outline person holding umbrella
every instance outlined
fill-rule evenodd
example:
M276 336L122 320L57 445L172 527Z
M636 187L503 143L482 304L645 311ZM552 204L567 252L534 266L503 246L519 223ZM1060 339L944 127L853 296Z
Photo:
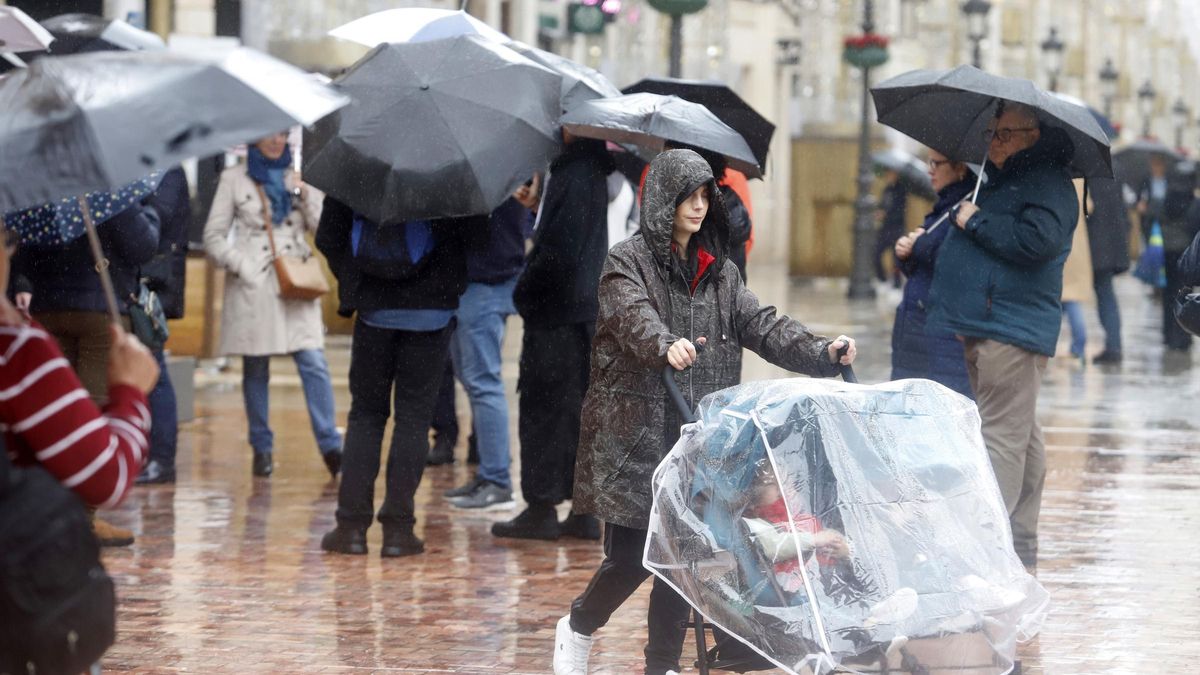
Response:
M324 329L319 300L281 298L279 283L273 265L272 247L282 255L312 256L303 233L316 230L321 214L321 198L292 171L292 158L285 131L260 139L248 148L248 161L223 171L204 230L204 247L211 259L227 271L219 346L220 354L242 356L244 404L249 424L249 441L253 451L252 474L265 478L273 472L274 437L269 425L269 392L270 356L290 354L298 368L318 449L332 477L340 471L342 438L336 426L332 385L323 349Z
M1026 566L1036 566L1038 549L1037 526L1046 469L1044 439L1036 415L1038 391L1048 358L1054 355L1061 323L1063 271L1080 209L1068 166L1077 149L1063 128L1042 123L1036 108L1001 99L983 136L988 140L987 183L979 190L977 203L964 201L951 210L951 229L940 252L930 296L932 311L928 322L932 329L962 336L969 378L978 403L983 433L1002 496L1010 515L1015 552Z
M931 212L925 217L924 225L898 240L894 248L899 270L907 277L901 302L897 308L892 334L892 366L891 379L918 378L931 379L973 399L964 359L962 343L952 333L931 331L927 326L929 296L939 252L953 226L948 224L951 208L970 196L976 176L965 163L953 161L936 151L930 150L928 162L928 174L938 198Z

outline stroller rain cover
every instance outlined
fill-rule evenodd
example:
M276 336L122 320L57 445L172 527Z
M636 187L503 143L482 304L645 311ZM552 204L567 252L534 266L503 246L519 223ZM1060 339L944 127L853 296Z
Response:
M1038 633L1050 602L1047 592L1024 568L1012 549L1009 521L980 432L979 414L972 401L930 380L905 380L870 386L811 379L790 379L745 384L714 393L700 401L698 422L689 426L653 475L654 500L644 560L647 569L670 584L710 621L790 673L912 673L1005 674L1013 668L1017 643Z

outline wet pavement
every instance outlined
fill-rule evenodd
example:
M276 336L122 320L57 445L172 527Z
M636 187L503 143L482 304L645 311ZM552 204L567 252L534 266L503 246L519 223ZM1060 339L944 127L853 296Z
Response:
M319 536L332 527L337 492L317 454L291 360L277 360L273 365L271 417L276 434L276 472L270 479L252 479L237 370L197 372L197 420L181 428L177 485L139 488L108 519L137 531L138 541L131 548L106 550L105 563L117 579L120 605L119 639L104 660L106 670L140 672L238 672L548 673L555 623L585 585L601 555L598 542L531 542L495 540L489 525L516 512L462 513L448 506L440 494L469 477L461 443L457 465L429 469L417 497L424 556L380 561L378 526L369 533L370 556L330 556L319 551ZM1119 368L1100 368L1063 357L1051 360L1040 401L1050 466L1042 515L1039 578L1052 594L1053 607L1041 636L1021 649L1025 673L1200 673L1200 567L1200 454L1193 423L1200 378L1188 355L1163 354L1158 331L1160 311L1139 283L1119 278L1127 359ZM832 280L786 281L782 270L751 268L752 288L820 332L852 334L860 339L859 378L866 383L886 380L893 295L853 308L843 301L844 283ZM648 583L598 634L591 661L594 673L640 673ZM335 337L328 347L342 423L350 400L346 390L347 342ZM513 318L505 345L508 391L515 387L520 320ZM784 376L782 372L751 356L745 368L745 380ZM1089 307L1090 352L1097 353L1102 333Z

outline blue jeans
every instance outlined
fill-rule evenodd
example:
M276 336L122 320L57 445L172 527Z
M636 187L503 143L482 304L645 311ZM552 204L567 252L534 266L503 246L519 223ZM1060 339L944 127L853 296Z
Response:
M150 435L149 459L157 462L167 468L174 467L177 445L178 420L176 396L169 374L163 350L159 349L153 352L160 369L160 376L155 386L148 395L148 400L152 423Z
M1062 301L1063 312L1066 316L1070 327L1071 335L1070 351L1072 355L1078 357L1083 355L1086 344L1087 336L1086 324L1081 302L1076 301Z
M1100 322L1105 332L1105 351L1118 354L1122 353L1121 326L1121 320L1118 302L1113 286L1114 272L1094 272L1094 289L1097 300L1097 308Z
M507 316L515 313L512 299L516 278L499 284L470 283L461 297L457 316L457 327L451 341L451 353L458 376L469 397L480 463L478 478L511 489L508 407L501 375L501 350Z
M322 350L312 349L298 351L291 354L297 366L302 383L311 424L321 454L342 449L342 438L336 427L333 390L327 364ZM273 449L273 434L269 425L269 392L270 356L243 356L243 393L246 412L249 424L249 441L255 453L270 453Z

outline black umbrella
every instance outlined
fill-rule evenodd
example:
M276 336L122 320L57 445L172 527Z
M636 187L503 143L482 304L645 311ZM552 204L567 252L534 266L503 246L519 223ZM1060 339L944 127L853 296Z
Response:
M689 145L723 155L731 167L751 177L761 177L761 172L753 153L741 135L724 123L705 107L676 97L645 93L638 93L584 102L562 117L562 125L570 132L579 136L637 145L660 151L667 141Z
M556 72L562 77L561 92L561 109L565 113L584 101L600 98L608 98L620 96L622 92L606 77L593 69L565 57L533 47L513 40L505 45L515 50L527 58Z
M0 80L0 213L30 207L77 195L86 231L97 259L103 259L85 193L118 188L157 169L165 169L193 156L203 156L299 123L308 124L346 103L347 99L290 65L249 49L235 49L211 60L188 58L166 53L106 52L40 59ZM116 301L106 271L100 270L111 314L117 319Z
M1116 178L1136 189L1148 180L1151 172L1150 165L1152 159L1157 158L1164 162L1170 177L1193 173L1192 169L1180 154L1168 146L1158 141L1150 139L1140 139L1113 152L1114 171Z
M542 171L560 149L561 136L558 129L560 76L503 46L476 35L466 35L441 41L380 44L335 81L335 87L353 97L353 103L304 134L304 178L374 221L388 223L419 219L490 213L536 171Z
M879 122L896 129L950 158L965 161L981 161L986 157L989 143L984 135L1000 101L1005 100L1027 105L1037 110L1042 125L1064 129L1074 145L1074 156L1068 167L1076 177L1098 176L1112 177L1112 164L1108 137L1087 109L1062 100L1040 89L1030 81L993 75L969 66L960 66L952 70L915 70L892 78L871 88Z
M622 90L626 93L648 92L663 95L671 95L705 106L724 123L738 132L750 147L760 168L765 169L771 140L776 127L741 98L736 92L723 83L672 78L646 78Z
M874 152L871 157L874 164L878 167L896 172L912 193L929 200L937 199L929 176L926 163L906 152L894 148Z
M60 55L102 51L162 51L167 48L162 39L154 33L139 29L119 19L108 19L87 13L71 13L56 16L41 22L55 39L48 50L51 55Z

